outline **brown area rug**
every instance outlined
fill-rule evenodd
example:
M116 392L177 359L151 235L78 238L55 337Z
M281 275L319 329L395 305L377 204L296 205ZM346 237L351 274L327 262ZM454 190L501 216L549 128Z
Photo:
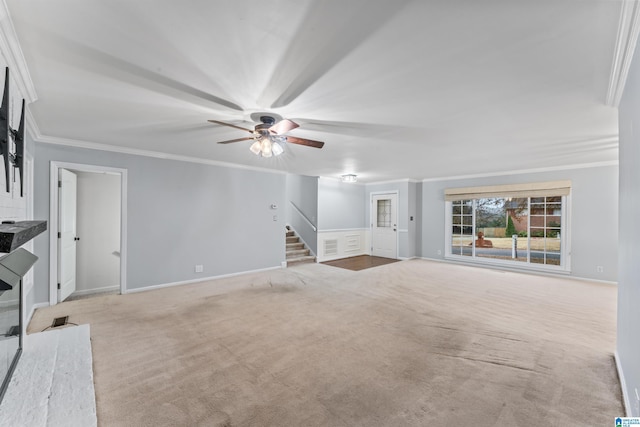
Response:
M616 287L609 285L505 272L417 260L411 260L357 272L314 264L129 295L113 295L69 302L36 311L28 331L38 331L49 325L54 317L69 314L69 322L91 324L98 420L101 426L427 426L456 425L491 426L606 426L623 413L620 390L612 356L615 342Z
M322 264L346 269L354 271L358 271L370 268L388 264L400 261L401 260L388 258L365 255L358 256L323 262Z

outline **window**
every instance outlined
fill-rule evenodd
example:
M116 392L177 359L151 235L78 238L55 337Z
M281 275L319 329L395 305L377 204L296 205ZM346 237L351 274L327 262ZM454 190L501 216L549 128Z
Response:
M565 241L568 234L567 211L570 183L563 181L559 183L542 183L538 189L534 184L527 184L525 188L513 185L446 190L445 194L447 210L446 255L475 262L516 266L527 268L557 270L569 270L569 265ZM465 197L458 199L458 194Z
M377 226L382 227L391 228L391 200L387 199L383 200L382 199L377 201Z

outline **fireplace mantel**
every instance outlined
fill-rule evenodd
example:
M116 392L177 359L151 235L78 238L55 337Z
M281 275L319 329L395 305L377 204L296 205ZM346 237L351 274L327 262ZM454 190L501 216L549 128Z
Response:
M47 221L41 220L35 220L31 221L22 221L11 223L4 223L0 224L0 252L7 253L11 252L43 232L47 229Z
M24 312L23 299L22 279L31 268L38 258L25 249L20 247L47 229L47 221L6 221L0 225L0 252L5 252L0 257L0 306L2 312L0 318L0 347L3 353L0 358L0 403L3 398L22 351L23 331L22 317Z

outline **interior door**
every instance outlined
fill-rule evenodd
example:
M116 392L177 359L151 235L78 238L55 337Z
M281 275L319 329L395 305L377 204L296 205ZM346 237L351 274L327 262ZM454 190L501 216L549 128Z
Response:
M60 284L58 292L58 301L62 302L76 290L76 250L77 238L76 231L77 213L76 209L77 201L77 177L74 173L64 169L60 169L60 179L59 193L59 225L58 276L58 283Z
M372 199L372 255L375 256L397 259L397 194L393 193L387 194L374 195Z

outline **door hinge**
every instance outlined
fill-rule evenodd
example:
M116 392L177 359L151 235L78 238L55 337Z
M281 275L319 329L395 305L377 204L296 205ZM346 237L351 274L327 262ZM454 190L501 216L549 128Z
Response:
M59 283L57 283L57 289L60 290L61 288L61 284Z
M58 238L61 238L61 232L58 232L57 235Z
M62 182L60 179L58 182L58 187L61 188L62 186Z

